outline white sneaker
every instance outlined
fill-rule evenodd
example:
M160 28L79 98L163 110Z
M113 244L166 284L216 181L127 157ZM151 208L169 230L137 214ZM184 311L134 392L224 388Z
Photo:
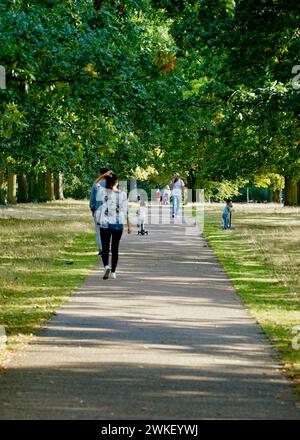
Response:
M114 272L115 273L111 273L110 277L113 279L117 279L116 273Z
M111 270L109 266L107 266L109 265L105 266L104 270L104 274L103 279L106 280L110 277L109 276Z

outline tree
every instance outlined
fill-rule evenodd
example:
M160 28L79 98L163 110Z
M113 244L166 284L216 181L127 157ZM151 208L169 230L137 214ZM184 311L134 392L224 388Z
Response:
M201 173L204 178L219 179L253 178L255 174L274 172L285 176L286 185L290 185L291 178L296 183L299 178L299 122L298 107L299 97L291 88L291 70L299 52L299 15L298 2L294 1L284 3L264 1L180 1L172 2L165 0L154 2L157 7L163 8L172 19L170 31L178 47L178 51L186 60L185 76L190 80L190 88L187 92L194 102L188 110L189 114L193 113L192 105L199 106L198 118L194 116L194 124L204 135L203 142L194 149L196 163L199 150L201 157ZM295 195L293 201L286 197L286 204L294 203ZM207 115L202 114L201 108L205 108Z
M2 194L9 171L18 175L18 200L44 200L62 196L62 174L68 182L77 177L88 189L102 164L114 168L123 179L132 176L137 167L146 170L152 167L167 180L174 171L180 171L192 188L205 185L209 188L211 182L233 182L238 179L253 180L256 175L280 174L286 178L286 204L297 204L300 169L299 154L299 94L291 86L291 70L299 52L299 18L298 1L288 0L285 4L275 1L190 0L94 1L47 1L17 0L0 3L0 32L5 35L0 51L0 63L7 71L7 90L0 90L0 162Z

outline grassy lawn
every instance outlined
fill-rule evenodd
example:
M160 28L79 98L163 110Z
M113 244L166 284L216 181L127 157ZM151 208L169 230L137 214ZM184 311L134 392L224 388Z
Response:
M0 355L3 359L15 347L28 340L28 336L35 333L45 321L49 319L55 310L74 289L81 284L97 260L94 227L87 202L65 201L43 204L26 204L0 208L0 325L5 326L8 339L8 351L0 350Z
M227 231L221 230L221 219L222 205L214 204L205 206L205 234L210 244L213 248L233 282L238 292L249 308L251 313L256 319L272 342L278 347L286 371L295 381L300 393L300 350L292 349L292 331L293 327L300 324L300 208L285 208L280 206L263 204L237 205L233 217L233 225L235 229Z

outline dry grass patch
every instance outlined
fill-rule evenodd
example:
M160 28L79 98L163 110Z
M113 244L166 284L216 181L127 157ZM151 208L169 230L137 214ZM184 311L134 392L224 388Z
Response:
M35 333L45 321L49 319L53 313L65 298L82 282L96 262L96 248L93 223L89 210L87 202L65 201L42 204L26 204L0 208L0 325L5 327L9 342L6 354L17 344L26 340L27 336Z

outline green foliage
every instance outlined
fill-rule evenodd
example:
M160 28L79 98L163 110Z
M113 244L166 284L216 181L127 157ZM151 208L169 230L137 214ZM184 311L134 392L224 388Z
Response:
M148 2L127 2L125 11L120 12L121 2L94 2L86 1L44 2L6 2L1 11L0 33L6 36L0 50L0 64L6 68L8 89L1 91L0 109L2 113L0 120L0 134L1 148L0 167L7 168L9 156L14 158L14 171L38 172L46 168L54 172L72 173L80 177L86 174L97 175L100 165L108 164L124 175L131 175L138 161L142 164L148 148L138 136L142 131L146 134L151 114L147 104L148 87L150 80L160 77L154 61L154 43L151 39L153 32L147 29L149 9ZM160 50L168 46L167 40L161 37Z
M67 198L71 198L79 200L81 200L89 197L90 191L92 186L92 182L85 178L86 179L79 179L77 176L73 175L68 175L65 177L64 188L64 196Z
M276 190L280 190L284 188L284 181L283 177L277 174L273 173L272 173L267 174L262 176L260 175L255 176L254 181L256 185L264 188L268 188L274 191Z
M207 182L205 186L205 194L206 198L215 201L224 201L227 199L240 195L239 187L240 189L245 182L239 180L231 182L231 181L224 180L221 182Z
M53 1L1 1L0 33L4 36L0 50L0 63L7 71L7 90L0 90L0 168L35 174L48 170L93 181L102 165L114 168L123 179L134 175L137 166L144 170L155 168L154 174L167 179L175 171L179 171L192 187L211 182L231 182L241 178L253 181L256 175L278 174L298 180L300 175L299 128L299 93L292 88L292 67L298 63L299 45L299 6L296 0L286 2L217 0L169 0L113 1L103 0Z
M299 6L297 0L286 3L261 0L257 2L247 1L183 1L173 2L166 0L153 2L171 19L170 32L176 43L181 58L178 63L182 68L182 76L184 80L181 106L184 110L184 116L179 111L173 135L167 134L180 151L177 150L176 164L188 172L187 161L191 164L192 171L200 173L205 177L214 180L233 180L237 178L253 179L255 174L278 173L286 176L291 175L299 178L299 94L291 88L292 66L297 64L299 49ZM169 124L165 130L171 129Z

